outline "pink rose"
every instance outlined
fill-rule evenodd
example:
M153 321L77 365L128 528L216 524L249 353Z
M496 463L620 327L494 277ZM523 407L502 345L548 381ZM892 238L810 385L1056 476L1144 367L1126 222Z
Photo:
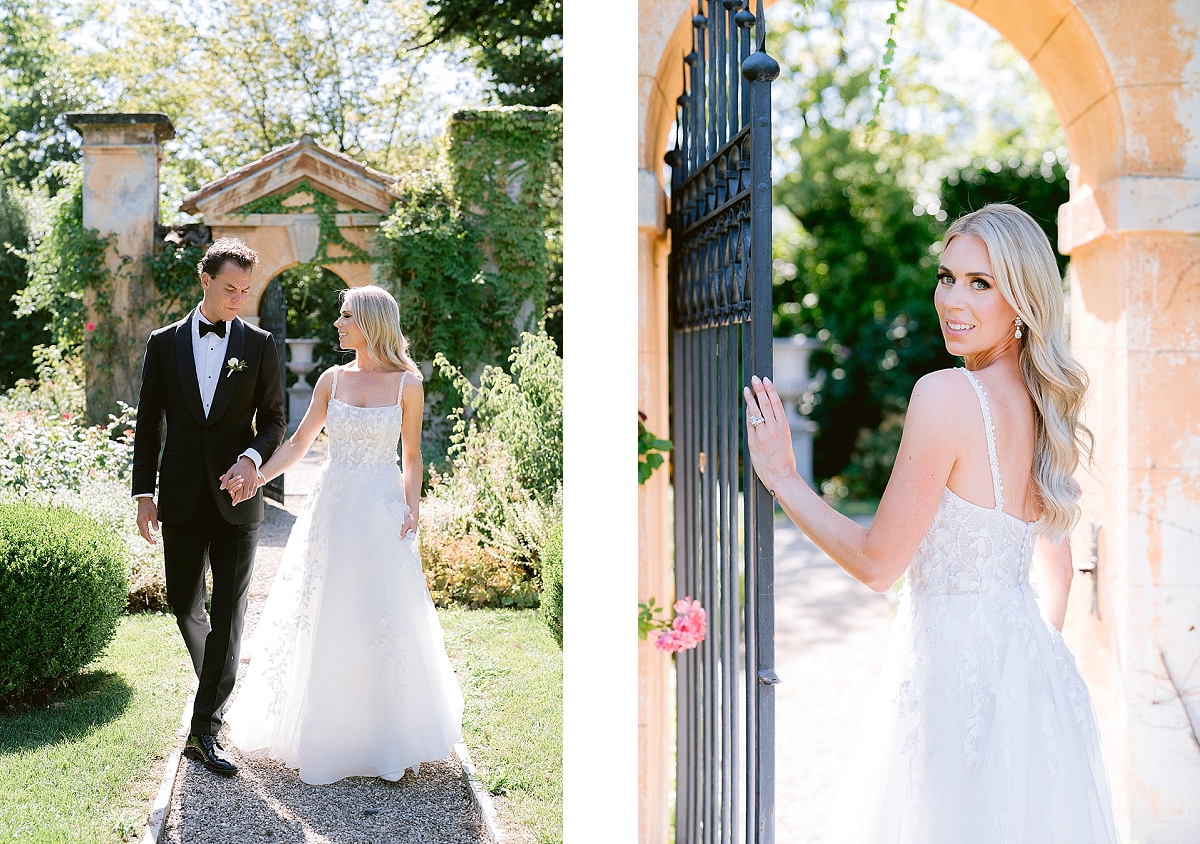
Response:
M94 332L97 326L95 322L90 321L85 324L85 328L87 332Z
M668 630L661 633L655 643L656 647L662 650L673 653L693 647L695 643L681 637L673 630Z
M676 602L674 606L676 613L670 628L661 633L655 643L656 647L662 650L675 653L696 647L706 636L706 612L698 601L694 601L688 596Z

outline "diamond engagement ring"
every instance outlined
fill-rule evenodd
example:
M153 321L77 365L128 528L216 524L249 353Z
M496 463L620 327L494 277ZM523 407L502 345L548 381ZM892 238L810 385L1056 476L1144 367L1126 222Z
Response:
M752 427L756 427L761 424L765 423L765 417L759 415L755 415L750 417L748 421Z

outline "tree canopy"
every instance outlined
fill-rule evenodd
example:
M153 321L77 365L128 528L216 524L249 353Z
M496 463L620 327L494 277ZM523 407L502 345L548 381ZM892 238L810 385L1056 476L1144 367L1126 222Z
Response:
M87 98L71 71L68 50L51 18L52 10L49 4L30 0L0 0L0 172L5 180L28 188L42 171L53 162L78 160L79 150L70 140L62 114L82 106Z
M446 0L429 4L431 42L452 42L458 40L470 46L475 64L489 76L501 105L561 106L563 97L562 79L563 11L561 0Z

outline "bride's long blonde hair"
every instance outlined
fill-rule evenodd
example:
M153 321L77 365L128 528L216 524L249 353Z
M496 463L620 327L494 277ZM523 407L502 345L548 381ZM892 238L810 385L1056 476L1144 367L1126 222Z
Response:
M369 355L381 365L398 370L406 370L421 378L421 372L408 353L408 342L401 330L398 303L389 292L376 285L347 288L341 294L341 305L350 310L354 320L366 339Z
M1041 508L1040 528L1055 544L1065 538L1079 518L1081 487L1073 476L1083 457L1090 462L1094 440L1091 431L1079 421L1089 380L1086 371L1072 355L1065 340L1065 305L1062 281L1047 235L1027 213L1010 204L991 204L955 220L943 237L943 248L959 235L975 236L985 243L998 289L1024 323L1019 358L1023 380L1034 402L1036 437L1033 465L1034 491Z

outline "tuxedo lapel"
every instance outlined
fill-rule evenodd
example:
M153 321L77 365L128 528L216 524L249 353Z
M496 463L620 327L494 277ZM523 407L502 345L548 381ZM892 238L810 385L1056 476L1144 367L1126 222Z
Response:
M226 360L222 365L221 372L208 417L210 423L218 419L228 406L237 383L239 373L230 371L228 367L228 360L232 358L243 360L245 340L245 331L244 324L240 319L236 318L230 322L230 334L227 347Z
M194 309L176 328L175 339L175 349L178 372L183 391L185 402L199 424L205 425L205 418L196 369L191 334L191 322L197 317Z

